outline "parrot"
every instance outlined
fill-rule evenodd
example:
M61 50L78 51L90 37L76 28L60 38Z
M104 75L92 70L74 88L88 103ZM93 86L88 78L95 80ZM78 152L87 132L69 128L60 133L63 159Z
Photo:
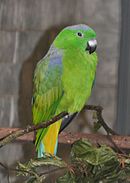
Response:
M88 100L90 96L93 85L95 78L96 70L98 59L96 52L95 52L97 47L96 32L92 28L85 24L80 24L76 25L71 25L63 29L56 37L50 47L46 55L38 62L34 71L33 82L32 110L33 124L36 125L47 121L51 119L62 112L68 112L68 121L66 117L57 121L46 128L37 130L36 135L35 144L37 153L39 158L44 156L45 153L48 153L52 155L56 155L58 146L58 135L61 128L62 122L65 122L62 127L62 131L70 122L72 118L80 112Z

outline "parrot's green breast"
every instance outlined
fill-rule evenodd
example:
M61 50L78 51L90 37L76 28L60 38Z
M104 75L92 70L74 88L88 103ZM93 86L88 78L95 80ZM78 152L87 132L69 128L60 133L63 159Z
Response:
M68 50L64 51L63 58L63 67L62 82L63 86L64 94L58 108L61 110L59 111L66 111L69 113L73 113L81 110L85 104L85 103L90 95L91 94L91 90L95 76L97 61L97 57L96 53L90 54L84 51L84 52L78 51L80 50L70 49L72 50Z

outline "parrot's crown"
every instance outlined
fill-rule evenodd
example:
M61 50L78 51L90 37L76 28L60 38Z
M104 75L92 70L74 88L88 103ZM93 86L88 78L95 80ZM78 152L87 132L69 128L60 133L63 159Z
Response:
M74 25L66 27L65 29L74 30L85 30L92 29L90 27L84 24L77 24L79 25Z

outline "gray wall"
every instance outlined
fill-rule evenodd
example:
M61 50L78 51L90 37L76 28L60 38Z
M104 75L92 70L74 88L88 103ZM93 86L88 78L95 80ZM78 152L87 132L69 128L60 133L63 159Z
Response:
M97 79L89 103L102 105L104 108L104 118L113 126L115 120L116 104L117 71L119 51L120 25L120 0L111 0L107 1L99 0L63 0L38 0L40 1L32 0L0 0L0 127L25 127L31 120L31 108L30 104L32 89L32 76L35 65L39 59L43 57L47 50L55 34L63 27L67 25L81 23L85 23L92 27L96 30L97 34L98 45L99 63L97 71ZM0 161L5 162L10 165L14 164L17 160L24 160L24 161L33 156L34 150L31 151L33 145L29 144L22 145L20 144L12 144L2 148L0 155ZM88 131L84 121L89 117L83 112L78 119L69 126L68 131ZM7 182L6 176L1 174L0 179L2 183Z
M117 106L117 118L116 129L118 132L119 133L123 135L130 135L130 37L128 36L130 31L130 1L128 0L121 0L121 15L122 19L121 24L121 37L120 44L121 42L120 49L120 57L119 61L118 78L118 92L117 101L118 99Z

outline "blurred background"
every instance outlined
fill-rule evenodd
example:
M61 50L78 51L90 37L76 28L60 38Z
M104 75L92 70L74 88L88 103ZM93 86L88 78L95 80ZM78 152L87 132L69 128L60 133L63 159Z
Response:
M111 0L107 1L101 0L63 0L38 0L0 0L0 127L24 127L30 123L31 123L31 106L32 82L33 72L36 64L46 53L54 38L61 29L66 26L76 24L83 23L87 24L96 31L98 44L97 52L99 57L99 62L97 70L95 86L94 86L91 97L88 104L101 105L104 109L103 115L106 122L113 128L122 134L129 134L130 132L129 122L130 112L129 106L130 102L130 98L129 94L130 90L129 78L130 72L130 66L129 60L130 56L129 51L130 36L129 38L130 24L130 13L129 9L130 5L130 0ZM0 161L6 164L13 166L18 161L24 162L34 156L34 148L33 144L19 144L13 143L2 148L0 154ZM80 116L68 127L67 131L80 132L86 132L91 131L91 126L94 124L87 124L89 113L81 112ZM65 158L68 156L69 148L71 147L60 145L59 151L59 155ZM0 183L4 183L9 182L6 175L0 168ZM9 181L15 182L15 180L12 176ZM61 152L63 148L65 152Z

